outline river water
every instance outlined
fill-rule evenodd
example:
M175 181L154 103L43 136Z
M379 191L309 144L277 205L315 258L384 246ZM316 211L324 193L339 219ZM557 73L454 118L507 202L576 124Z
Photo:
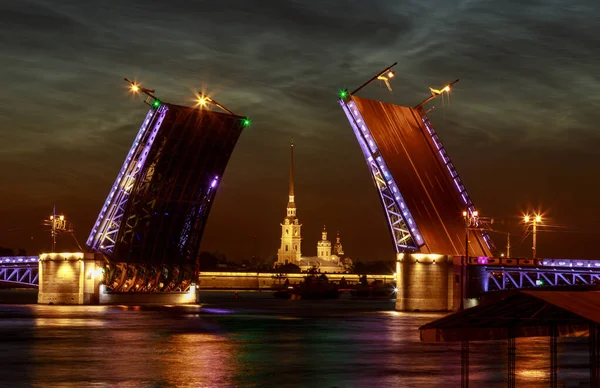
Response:
M330 301L298 301L274 299L270 293L243 293L238 300L229 292L201 292L202 305L181 307L170 306L150 307L102 306L44 306L32 304L0 304L0 386L124 387L460 387L460 344L424 344L419 341L418 327L443 315L419 313L398 313L393 310L393 301L357 301L346 298ZM471 343L471 387L506 387L506 342ZM549 385L549 340L541 338L517 340L517 386L544 387ZM588 372L587 342L583 339L560 340L559 345L560 381L568 387L587 386Z

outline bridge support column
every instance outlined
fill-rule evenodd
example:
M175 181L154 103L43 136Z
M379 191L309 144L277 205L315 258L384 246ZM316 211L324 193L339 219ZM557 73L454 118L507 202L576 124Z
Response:
M452 278L452 257L434 254L398 254L397 259L396 273L397 279L397 289L396 310L401 311L448 311L452 309L452 287L448 280Z
M99 279L101 274L98 270L101 266L97 266L94 254L85 254L81 252L74 253L51 253L41 254L39 260L39 281L38 304L97 304L99 296Z

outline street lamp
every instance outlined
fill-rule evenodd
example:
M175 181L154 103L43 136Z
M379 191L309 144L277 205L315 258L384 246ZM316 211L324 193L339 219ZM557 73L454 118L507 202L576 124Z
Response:
M366 82L356 89L350 93L345 89L339 92L339 96L342 100L350 96L355 94L376 79L381 80L385 82L387 87L391 90L391 88L389 84L389 80L395 76L395 72L390 69L398 64L395 62L378 73Z
M249 127L252 123L250 119L247 117L240 116L234 113L228 109L211 97L200 92L197 92L196 97L196 106L200 109L211 110L211 107L215 107L233 116L237 116L240 120L241 125L244 127Z
M57 215L54 206L53 214L49 216L49 220L44 223L51 227L52 247L51 251L55 253L56 241L56 237L59 232L67 231L68 229L67 225L67 221L63 215Z
M468 263L469 253L469 230L471 226L475 226L478 224L479 214L477 210L470 211L468 208L462 214L464 219L465 227L465 257L464 262L461 257L460 286L460 298L459 311L464 311L464 301L466 294L466 268ZM469 342L463 339L461 342L461 387L468 388L469 376Z
M210 100L210 97L206 97L206 96L201 95L199 96L198 97L198 101L197 101L199 106L204 107L205 107Z
M140 93L140 92L145 94L151 96L155 93L155 90L153 89L142 88L137 82L129 80L128 78L124 78L124 79L130 86L130 91L135 94Z
M461 286L459 311L462 311L464 308L464 301L466 294L466 267L468 263L469 255L469 230L471 226L477 225L479 217L479 214L477 210L470 212L467 210L463 211L463 215L465 226L465 255L464 264L462 259L461 261Z
M141 87L137 81L132 81L127 78L123 78L129 85L129 91L135 95L142 93L147 96L144 102L145 103L155 109L157 109L161 105L161 101L154 95L155 91L154 89L149 89Z
M532 251L532 256L534 261L537 257L536 232L537 232L537 224L542 222L542 218L540 214L533 216L525 215L523 219L524 223L528 225L529 224L533 225L532 226L533 242Z
M456 79L456 80L446 85L440 89L435 89L430 87L429 89L431 93L431 96L427 98L414 107L416 108L415 109L420 107L424 105L434 99L438 96L443 94L444 93L450 93L451 89L455 83L456 84L459 80L460 79Z
M50 227L50 229L52 240L52 247L51 252L55 252L56 246L56 238L59 234L63 233L67 233L71 235L80 250L83 250L77 239L75 235L75 231L72 224L68 221L64 215L56 213L56 209L54 206L53 212L48 219L44 220L43 225Z

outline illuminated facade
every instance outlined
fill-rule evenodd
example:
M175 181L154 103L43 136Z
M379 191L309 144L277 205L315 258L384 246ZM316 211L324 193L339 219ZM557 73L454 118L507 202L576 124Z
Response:
M333 247L333 253L332 250L332 244L327 238L327 232L325 226L322 232L322 239L317 242L317 256L313 257L303 256L297 264L303 271L316 270L322 273L341 273L352 270L352 260L344 255L340 238L339 232L336 237L336 242Z
M317 242L317 257L311 257L302 256L301 251L301 225L297 216L297 211L294 192L294 179L293 142L292 140L290 155L290 180L289 193L286 216L280 225L282 229L281 236L281 247L278 249L277 260L274 265L276 267L290 263L297 265L304 271L316 269L322 272L344 272L352 267L352 261L348 258L342 257L343 253L339 236L337 236L336 247L336 251L339 255L332 255L332 247L331 242L327 240L327 232L324 226L321 240Z
M182 290L188 287L197 268L197 255L204 228L219 184L229 158L245 124L245 120L239 116L208 110L163 103L155 98L103 206L87 241L88 248L103 254L113 262L107 277L107 287L112 290L131 291L157 291Z
M317 244L317 256L321 258L329 258L331 255L331 243L327 238L327 233L325 225L322 232L322 238Z

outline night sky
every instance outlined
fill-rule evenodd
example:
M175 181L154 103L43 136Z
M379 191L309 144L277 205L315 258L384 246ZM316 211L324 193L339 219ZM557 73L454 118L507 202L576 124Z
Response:
M459 77L449 101L436 100L430 117L480 213L495 218L494 228L515 233L512 242L515 255L531 255L531 236L524 240L519 214L531 208L545 211L545 230L538 235L538 256L600 258L595 246L600 237L600 128L600 2L594 1L277 1L102 0L98 2L22 0L0 2L0 245L27 249L32 255L51 246L40 222L51 212L53 203L73 221L79 241L83 244L148 108L141 100L128 95L122 77L136 78L165 101L192 105L193 90L205 90L234 112L249 116L254 123L242 135L230 160L205 232L202 250L219 251L234 259L251 258L256 235L257 254L268 259L276 256L287 199L289 140L294 137L296 156L296 201L303 230L303 255L313 255L324 223L330 232L340 231L346 253L355 260L393 259L392 245L377 194L358 145L336 99L339 88L354 89L387 65L399 61L391 95L383 84L372 84L359 95L404 105L415 105L429 95L428 86L438 88ZM73 241L63 237L58 244L60 250L73 249ZM505 235L493 235L497 246L504 248Z

